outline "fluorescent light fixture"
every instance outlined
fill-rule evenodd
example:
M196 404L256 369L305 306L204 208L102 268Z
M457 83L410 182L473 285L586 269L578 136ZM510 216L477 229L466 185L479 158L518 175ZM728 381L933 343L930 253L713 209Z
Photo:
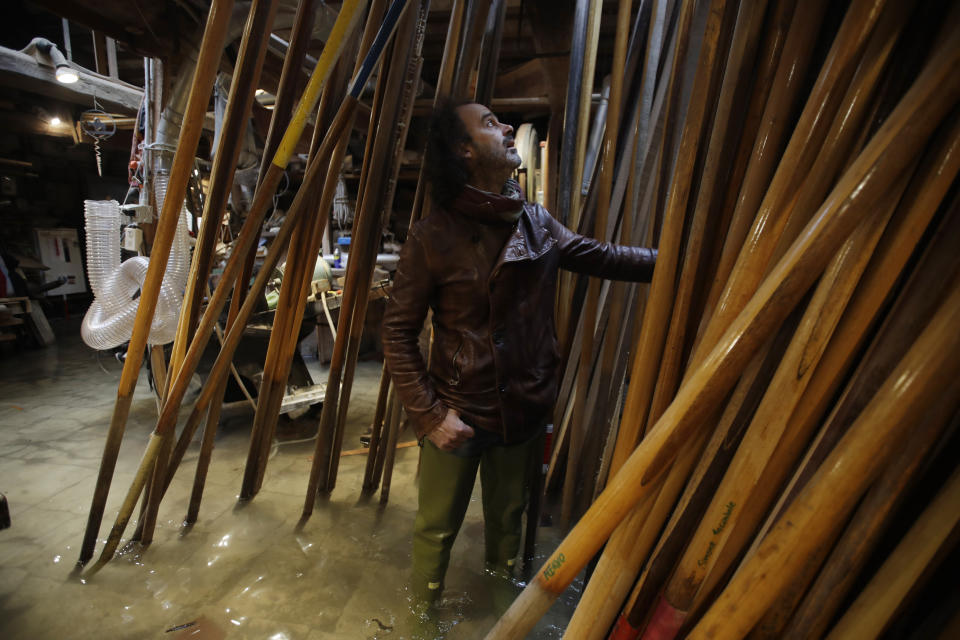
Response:
M54 116L49 120L49 124L52 126L59 126L62 122L60 118L56 116Z

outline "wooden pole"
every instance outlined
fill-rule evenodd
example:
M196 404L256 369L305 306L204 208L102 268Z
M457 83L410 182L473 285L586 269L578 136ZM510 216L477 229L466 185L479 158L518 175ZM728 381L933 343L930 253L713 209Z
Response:
M578 109L578 122L575 155L575 163L573 179L568 187L571 191L571 218L569 226L576 230L580 225L581 209L584 203L581 188L583 179L586 148L588 136L593 94L595 70L603 0L590 0L590 7L588 17L582 76L579 79L581 85Z
M572 29L570 58L563 126L562 140L560 144L560 154L556 216L565 226L570 218L572 206L572 192L570 186L578 181L574 177L576 162L576 144L580 122L578 110L572 107L580 103L581 83L577 81L582 78L586 46L589 0L576 0Z
M388 502L392 476L393 468L399 435L402 411L398 396L395 395L393 399L393 406L391 412L390 420L388 424L388 432L387 445L383 459L383 474L380 489L380 504L384 505Z
M325 47L288 128L280 142L264 178L257 190L251 209L220 281L210 300L187 354L182 373L167 399L167 416L162 416L157 428L167 429L174 422L188 381L194 370L225 302L230 287L239 272L248 250L259 233L259 228L288 162L320 95L320 91L344 47L347 37L359 20L365 5L365 0L354 0L342 8ZM171 460L171 467L167 477L168 484L202 417L217 389L211 381L215 377L212 372L179 439ZM352 116L353 105L346 100L338 113L337 126L343 128ZM324 142L329 147L337 140L340 133L334 133L332 128ZM275 239L274 261L283 248L283 243ZM227 371L232 353L231 349L222 366L223 372ZM299 192L293 205L302 207L302 196ZM221 351L221 358L228 349L225 345ZM309 182L310 170L303 183ZM232 334L235 330L232 325L229 330Z
M271 171L272 161L290 124L293 110L297 104L297 95L301 93L301 80L303 61L310 43L315 16L316 0L300 0L292 27L292 36L286 53L262 156L257 183L257 193L261 189ZM257 245L247 247L243 264L235 278L235 292L229 308L226 329L229 329L245 298L251 279L256 256ZM259 239L262 229L262 218L253 234ZM276 190L278 183L270 186L271 196ZM272 208L272 199L268 206Z
M394 0L388 10L366 57L351 86L346 100L355 103L369 75L379 58L388 40L392 34L406 5L406 0ZM321 478L322 460L315 454L308 484L303 517L306 518L311 513ZM337 390L330 390L330 381L328 380L327 394L325 399L323 413L327 414L330 410L328 403L332 401ZM350 308L351 303L347 300L350 284L345 285L341 317L344 317L343 311ZM321 418L321 430L317 440L318 449L324 445L323 418ZM362 258L355 249L348 265L355 261L360 262ZM337 333L337 343L342 345L341 338L346 332L341 329ZM331 380L334 376L334 363L331 362ZM338 355L335 347L334 358ZM348 268L348 282L350 272Z
M924 462L940 436L946 423L950 420L960 390L955 383L953 390L941 397L908 440L896 459L881 475L865 497L840 540L830 553L821 571L786 628L781 631L781 638L792 640L825 636L828 627L877 543L880 535L889 524L895 509L902 503L908 489L914 482Z
M634 355L630 385L623 415L631 418L622 421L611 464L611 474L616 474L640 439L647 417L671 312L688 202L701 137L707 121L707 103L710 85L720 56L717 47L726 2L711 2L708 19L713 28L706 30L683 131L674 178L669 187L668 200L658 246L657 262L650 289L650 298L645 305L640 339ZM676 43L674 75L670 79L670 93L677 93L682 60L693 18L693 3L684 3L681 9L679 33Z
M718 276L719 264L725 240L734 224L732 220L754 151L754 146L761 128L766 104L776 80L780 57L785 48L785 41L790 31L796 0L777 0L768 9L768 15L764 27L764 40L759 52L755 68L749 69L752 79L748 104L745 111L737 149L728 174L726 192L720 212L717 233L711 248L711 271L706 282L725 282L729 274L729 267ZM703 317L710 316L714 302L708 298L703 304ZM751 221L747 219L738 235L742 239ZM779 134L772 142L778 151L781 147ZM749 216L755 212L741 208L742 215ZM739 247L731 239L731 247L735 252ZM765 179L769 181L769 173Z
M592 358L602 280L590 278L582 321L584 327L580 363L580 374L581 384L575 389L574 410L572 419L571 450L575 455L569 455L564 485L561 521L566 525L574 514L575 489L579 486L586 496L593 495L592 486L584 486L579 472L580 456L591 419L586 407L587 397L587 381L591 378ZM601 240L607 239L607 225L613 176L613 164L619 130L620 115L624 78L617 76L612 79L609 104L603 144L602 163L598 180L598 194L597 213L593 236ZM614 69L621 69L624 65L630 17L630 0L621 0L618 9L614 56ZM579 193L579 181L576 187ZM592 478L593 473L586 476ZM606 368L612 367L612 362Z
M487 638L510 638L522 636L571 581L666 465L674 458L682 442L718 404L759 345L770 335L823 269L828 260L889 184L908 164L935 127L960 96L960 78L950 70L960 59L960 47L956 46L957 34L919 75L912 88L843 177L796 242L759 289L711 353L681 387L677 397L580 522L574 528L492 631Z
M625 520L608 542L600 562L583 595L578 610L609 613L598 619L597 629L605 629L609 627L644 560L649 547L641 555L634 541L640 531L652 531L655 536L669 511L663 510L661 519L652 521L649 516ZM725 68L724 81L708 148L706 164L699 192L693 228L705 229L712 184L719 169L720 151L723 145L729 111L740 76L744 57L749 58L758 38L763 15L763 5L747 7L741 5L731 50ZM690 447L690 459L686 464L676 463L670 468L668 484L676 489L665 489L664 500L672 505L696 459L694 454L699 447ZM688 246L693 240L688 240L684 269L686 279L691 285L696 275L696 261L690 257L691 253L699 254L699 249ZM687 306L677 301L674 307L674 317L671 321L671 334L676 325L686 325ZM719 29L724 18L722 14L711 14L711 23L706 29ZM663 406L656 405L657 396L650 415L655 421L668 403L661 399ZM673 350L680 352L681 337L674 336L672 342L669 338L665 361L669 355L671 341L674 345ZM682 275L679 290L690 289ZM608 567L613 576L606 576L603 567ZM615 560L604 562L608 555ZM622 558L629 558L631 562L624 562Z
M727 567L716 564L735 524L745 511L760 510L749 501L754 485L770 481L762 476L765 465L783 434L789 414L802 394L840 316L905 185L906 180L901 180L901 185L895 189L885 213L864 221L839 251L822 277L787 350L772 378L730 465L715 492L665 591L647 628L667 638L675 635L692 607L696 596L708 573L721 574Z
M910 417L935 399L944 386L960 372L960 360L954 357L960 345L960 336L955 329L960 320L960 283L952 282L950 295L918 339L808 485L765 538L758 551L734 577L690 634L688 638L740 638L747 633L763 612L801 568L806 559L843 521L865 489L891 456L913 422Z
M960 470L955 470L946 485L937 495L837 624L827 636L828 640L856 639L880 636L912 589L924 580L924 576L940 550L949 550L957 542L957 536L953 535L960 517Z
M791 434L780 443L763 474L779 488L788 473L783 468L794 470L792 480L782 492L779 503L770 513L766 523L754 538L754 548L747 552L747 560L754 553L757 545L819 466L877 390L885 376L892 371L917 334L928 321L945 295L942 283L960 274L960 259L953 250L960 235L960 211L955 201L943 225L936 229L935 242L927 249L862 358L861 363L799 465L795 465L798 444L806 443L808 434ZM818 558L811 557L803 574L797 576L765 615L758 628L764 635L778 637L782 635L784 625L815 575L817 569L832 545L823 544ZM758 484L751 499L768 504L773 502L774 493L766 490L767 484ZM732 536L747 541L756 527L760 513L742 532L736 526ZM785 450L792 450L794 455L784 454Z
M434 107L442 97L451 95L457 63L457 53L462 35L462 29L464 18L465 0L454 0L451 9L451 13L447 31L444 49L437 81ZM431 209L431 200L427 184L425 169L428 163L426 149L424 149L413 204L411 209L410 228L417 221L429 213Z
M498 75L500 51L507 6L506 0L491 0L487 16L486 28L483 35L474 99L478 103L488 105L493 98L495 83Z
M176 335L170 358L170 369L175 372L179 369L198 320L202 300L210 273L214 248L233 182L233 178L249 116L266 53L266 46L278 6L275 0L265 2L261 0L251 5L227 101L227 107L210 176L209 187L194 248L190 273L188 277Z
M373 458L373 464L371 478L372 490L375 490L380 485L386 458L388 446L385 445L380 447ZM383 428L384 432L383 439L385 441L389 440L390 425L394 422L394 414L398 406L395 395L395 388L391 385L388 393L386 411L383 422Z
M239 343L245 324L255 305L255 298L263 289L303 209L303 195L310 187L299 192L274 242L273 250L269 252L251 290L255 295L245 300L235 323L228 332L223 349L219 355L203 390L185 427L185 432L196 428L215 391L220 389L220 384L228 373L233 353ZM139 471L134 481L98 561L90 572L95 572L111 559L130 518L132 507L143 488L146 476ZM172 429L175 423L177 411L168 411L171 405L169 397L163 413L152 435L148 449L141 462L141 467L154 464L165 433ZM318 155L322 163L323 157L329 158L333 141L344 132L353 114L355 103L345 99L336 128L332 127L329 137ZM317 180L318 170L304 178L307 183ZM184 363L191 362L190 354L197 342L196 337ZM168 478L174 469L172 459ZM181 371L181 376L185 375L186 364ZM176 389L176 385L171 392L171 399ZM207 314L211 311L208 305ZM198 336L202 335L198 329Z
M374 479L375 461L380 452L387 407L387 399L391 383L389 371L384 367L381 373L377 401L371 429L370 442L368 446L368 454L362 487L363 493L372 493L376 488L377 484Z
M258 214L262 215L288 160L303 129L308 112L312 110L320 89L343 44L343 36L359 15L358 2L345 8L333 30L329 41L333 46L325 47L297 113L280 146L248 218L248 222L237 241L236 251L227 265L220 283L212 296L184 362L169 393L155 431L158 441L175 424L178 410L189 379L195 369L197 362L225 301L227 285L236 274L241 258L253 240L250 229L259 226ZM131 514L121 510L101 557L100 566L110 559ZM356 102L346 101L341 107L342 121L348 121ZM141 464L153 464L159 449L159 445L150 449L153 459L145 456ZM135 493L134 502L144 486L135 482L127 496ZM222 368L223 372L228 371L229 361L229 356ZM231 334L240 335L236 327L231 327ZM289 214L287 220L295 220L297 215ZM287 238L290 231L287 224Z
M353 288L352 306L348 330L338 332L338 339L345 342L342 373L342 379L335 382L334 377L340 374L331 363L328 391L333 388L339 398L328 405L326 400L321 420L321 433L333 426L332 439L318 438L317 454L326 464L326 479L319 489L330 493L335 486L346 419L369 297L370 286L382 229L382 212L393 204L383 200L383 191L390 159L398 134L395 123L404 110L400 103L403 96L412 99L412 95L404 92L409 62L420 49L424 33L429 1L421 0L416 12L412 10L403 18L402 39L398 38L394 46L394 56L385 86L386 96L395 96L386 101L379 115L378 130L393 133L378 135L373 141L368 178L364 183L364 192L354 224L354 237L359 242L352 248L345 288L344 307L351 308L346 301L348 288ZM320 453L320 445L332 443L329 452Z
M264 374L261 385L240 495L241 500L249 500L255 495L261 485L271 444L286 388L286 383L296 345L321 241L335 193L348 137L343 135L334 149L321 189L323 193L316 193L305 207L314 214L303 220L290 248L264 365ZM350 62L345 58L341 58L322 96L314 130L326 129L334 115L335 106L343 100L348 79L345 65Z
M209 12L197 65L184 117L184 123L171 169L167 193L156 229L148 271L143 284L133 332L128 347L113 413L106 440L78 564L83 566L92 558L121 442L161 285L179 217L180 209L193 163L193 156L202 131L203 117L220 58L233 5L233 0L214 0Z
M724 68L721 91L713 117L710 138L705 151L704 165L683 253L683 260L676 291L672 314L651 402L649 424L656 421L675 394L689 349L687 330L692 314L696 289L700 287L701 262L706 252L705 239L709 228L716 228L715 198L724 157L728 150L728 133L735 96L742 80L744 69L749 68L758 43L766 6L766 1L739 5L732 41ZM720 16L707 29L720 27Z
M660 528L657 524L668 517L686 477L696 461L705 433L700 435L701 443L693 443L682 452L669 471L655 481L656 486L642 498L624 519L623 524L613 532L582 597L566 629L565 637L589 640L599 640L605 637L621 608L624 595L628 593L642 564L656 541Z
M194 251L194 256L171 358L170 370L177 373L183 361L185 347L195 326L201 300L208 280L216 237L231 188L240 148L266 52L266 46L277 8L276 0L258 0L251 5L240 46L236 73L231 84L227 109L211 174L209 193L204 203L203 221ZM163 443L148 494L147 507L141 519L142 524L141 543L147 546L152 540L160 502L164 493L172 434Z
M790 418L798 403L808 402L804 388L782 392L778 406L777 417L768 424L781 430L782 435L774 449L766 452L771 456L760 475L764 478L751 489L749 499L739 500L736 517L730 519L724 533L725 539L711 561L714 567L708 574L695 600L695 607L699 607L723 578L725 572L752 536L787 474L794 466L810 434L809 429L792 430L799 424ZM822 200L823 195L809 195L826 186L825 172L830 173L840 160L832 158L834 153L841 157L847 156L852 137L847 129L856 129L863 120L872 87L876 85L876 78L897 39L900 27L906 20L901 5L895 4L888 7L871 37L871 41L841 109L845 117L836 121L816 163L819 170L812 172L801 190L794 218L803 216L802 210L808 207L810 202ZM818 378L809 371L822 356L813 351L798 363L796 378L806 385L812 384ZM889 195L890 207L908 199L901 200L902 187ZM846 300L849 294L831 295L832 300L838 303ZM828 324L815 331L832 331L834 327ZM760 448L746 449L752 454L759 454ZM783 236L794 235L789 225ZM793 392L804 394L804 400L798 400ZM832 340L831 349L840 348ZM864 267L857 266L857 274Z
M695 363L711 349L728 324L743 307L744 302L749 299L766 270L787 219L793 209L792 203L819 150L863 52L870 34L881 12L885 0L854 0L847 12L802 113L754 219L753 225L713 311L692 358Z

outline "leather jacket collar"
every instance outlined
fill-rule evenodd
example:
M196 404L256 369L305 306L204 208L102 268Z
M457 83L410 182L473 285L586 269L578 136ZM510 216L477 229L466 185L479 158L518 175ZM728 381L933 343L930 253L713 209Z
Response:
M503 194L496 194L484 191L467 184L450 206L450 210L455 211L484 224L512 224L520 217L523 207L519 185L515 180L508 180L505 184Z

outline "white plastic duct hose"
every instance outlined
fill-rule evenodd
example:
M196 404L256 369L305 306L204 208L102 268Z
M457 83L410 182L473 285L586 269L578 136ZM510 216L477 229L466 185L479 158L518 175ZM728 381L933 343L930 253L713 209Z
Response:
M85 202L87 258L88 276L95 298L83 319L80 334L87 345L96 349L109 349L127 342L131 337L139 300L139 293L144 280L149 262L147 257L137 256L120 263L120 210L117 201L89 201ZM152 344L163 344L173 341L189 266L189 243L187 235L186 210L181 208L180 218L166 271L164 275L148 340ZM166 180L157 175L157 181L165 192Z

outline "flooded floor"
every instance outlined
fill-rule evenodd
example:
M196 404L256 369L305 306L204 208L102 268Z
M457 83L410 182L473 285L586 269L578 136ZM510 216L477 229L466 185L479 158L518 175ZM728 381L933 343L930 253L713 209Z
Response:
M342 456L336 488L302 527L298 527L314 445L311 441L275 445L261 491L251 503L237 503L253 412L228 416L221 422L198 521L189 529L183 527L199 446L192 445L161 506L153 545L115 558L90 580L70 577L79 552L122 366L110 353L91 350L80 342L76 321L54 323L59 342L46 349L7 350L0 355L0 492L7 496L13 526L0 532L0 635L4 638L161 638L342 639L483 638L515 591L482 573L482 523L478 488L454 550L442 607L425 621L411 609L407 589L416 494L417 446L398 450L388 505L381 507L378 494L366 499L360 493L366 455ZM137 467L156 418L156 403L141 371L101 531L97 555ZM344 449L359 447L359 436L371 423L380 371L379 362L361 362L358 369ZM530 638L559 638L579 595L574 587L557 602ZM537 567L559 541L560 533L547 526L538 534Z

